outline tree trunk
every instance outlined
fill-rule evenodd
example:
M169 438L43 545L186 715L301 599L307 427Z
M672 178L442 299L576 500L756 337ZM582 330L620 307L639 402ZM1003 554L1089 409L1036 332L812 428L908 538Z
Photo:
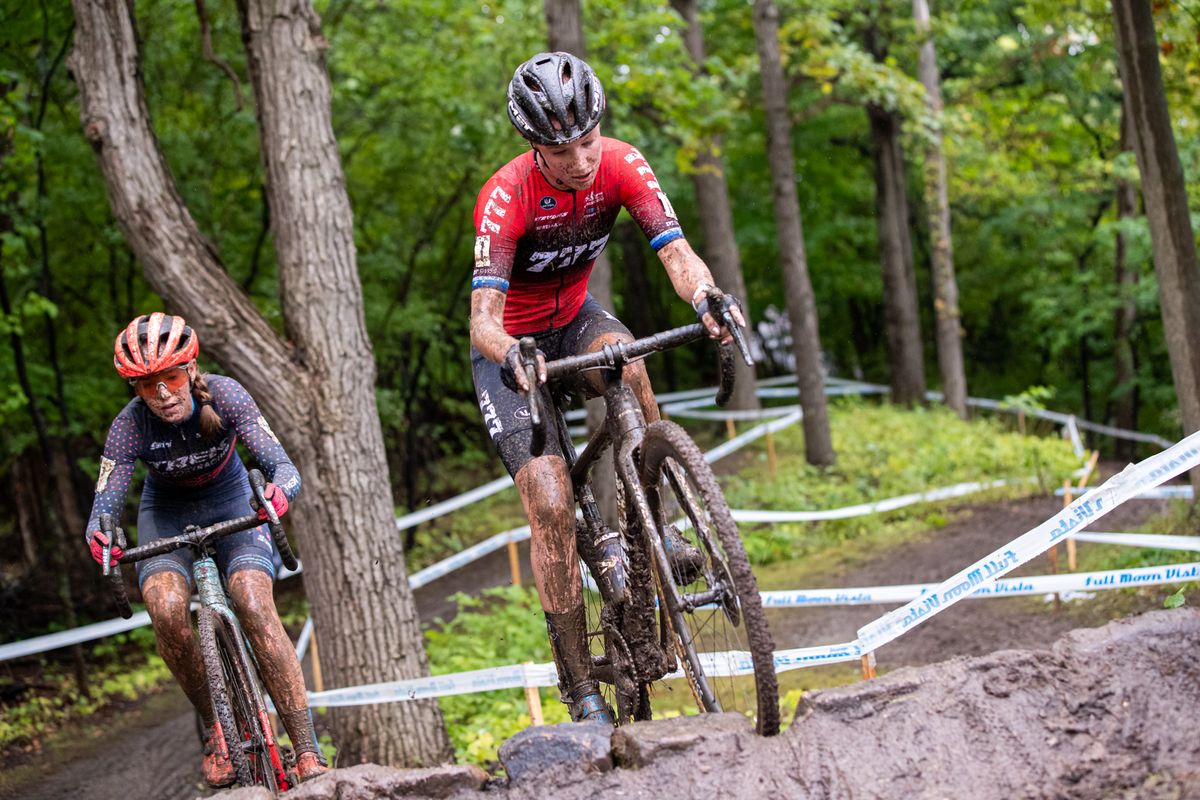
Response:
M120 0L73 0L78 29L71 66L79 84L83 130L97 152L114 213L149 280L169 306L190 318L206 347L249 390L276 425L303 474L304 492L292 516L302 536L306 588L322 644L324 674L334 687L427 675L427 661L397 533L373 388L375 369L364 325L350 209L330 118L330 90L317 15L304 0L238 2L254 89L275 245L286 340L281 340L225 270L213 246L200 233L182 201L149 124L131 5ZM333 711L334 736L341 763L435 764L451 756L437 701L411 701Z
M567 52L586 60L586 45L580 0L544 0L544 10L547 22L549 50ZM601 513L610 526L616 526L618 522L615 470L611 448L603 454L592 472L592 487ZM606 251L602 251L597 258L589 277L588 290L607 311L614 311L611 262ZM604 424L606 406L602 397L586 401L588 432L594 432Z
M26 572L31 571L39 562L39 543L42 533L47 527L38 497L35 479L26 453L22 453L13 460L10 474L13 502L16 513L16 521L21 539Z
M544 0L544 10L548 28L549 47L551 51L570 53L580 58L586 58L586 45L583 29L581 5L580 0Z
M1113 0L1119 66L1125 93L1125 99L1134 127L1134 139L1153 251L1164 331L1185 435L1200 430L1200 287L1194 234L1190 222L1186 187L1169 115L1159 61L1159 51L1150 4L1144 0ZM1190 477L1196 496L1200 500L1200 470L1193 470Z
M714 136L701 143L693 165L692 177L702 226L704 230L704 256L718 286L724 290L732 293L741 301L748 323L752 323L749 302L733 227L732 213L719 136ZM685 46L694 63L694 72L703 73L706 56L703 29L699 22L697 0L671 0L671 5L681 16L685 24L683 35ZM754 368L746 366L739 358L734 358L736 385L729 406L736 409L756 409L760 405L756 393Z
M886 332L890 371L891 398L894 403L909 405L924 402L925 385L916 284L908 222L904 164L899 135L899 119L896 113L872 104L867 107L872 137L876 193L877 224L883 277Z
M1128 244L1126 235L1118 228L1115 238L1115 280L1118 292L1118 302L1114 312L1114 385L1112 407L1113 425L1130 430L1137 430L1138 389L1136 382L1136 352L1132 334L1136 321L1136 307L1134 292L1140 277L1138 265L1128 263ZM1137 189L1130 181L1117 180L1116 199L1118 220L1122 222L1133 219L1138 213ZM1127 106L1123 105L1120 131L1122 152L1134 151L1132 139L1132 123L1127 112ZM1136 442L1124 439L1116 439L1115 444L1117 458L1132 462L1136 457Z
M827 413L817 311L808 270L797 191L786 87L779 49L779 12L771 0L755 0L753 18L762 78L775 216L788 313L791 330L805 437L806 462L818 466L831 465L835 460Z
M913 0L913 10L916 33L921 42L919 51L918 72L926 91L926 103L932 115L940 125L930 132L930 139L925 149L924 170L924 194L930 229L937 350L945 404L963 419L968 417L966 381L962 354L960 312L953 256L946 162L943 151L940 123L943 107L934 41L930 25L930 14L927 0Z

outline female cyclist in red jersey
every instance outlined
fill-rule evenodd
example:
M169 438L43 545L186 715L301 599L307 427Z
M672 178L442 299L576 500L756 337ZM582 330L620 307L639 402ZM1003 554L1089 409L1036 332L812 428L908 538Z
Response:
M560 673L560 683L574 719L613 719L591 677L575 532L574 500L567 465L555 442L548 442L544 456L530 457L531 426L528 405L516 390L530 390L519 364L517 337L532 336L538 341L539 360L595 351L612 342L633 340L625 326L587 293L587 280L595 260L606 244L621 208L627 209L655 249L680 297L691 303L712 337L729 336L707 311L708 293L714 290L711 272L687 242L672 207L645 158L630 144L601 135L599 124L605 105L603 89L590 66L568 53L540 53L518 67L507 89L508 118L532 147L496 172L479 193L475 210L476 241L471 306L472 367L477 396L486 427L518 489L531 526L531 557L534 575ZM648 422L659 419L657 404L643 365L625 366L622 379L632 387ZM613 537L595 543L600 553L619 545ZM598 379L586 389L596 395L604 390ZM739 308L733 306L734 319L744 325ZM537 378L545 382L544 366Z
M107 538L99 529L99 515L107 512L119 521L138 458L148 467L137 519L139 545L180 534L187 524L206 525L244 515L251 497L246 470L234 447L239 438L270 480L265 495L281 517L299 492L301 477L248 392L233 378L198 372L199 338L181 317L155 313L137 317L115 338L114 365L136 394L116 417L107 436L86 537L92 556L99 564ZM217 561L242 626L250 639L265 682L297 754L297 776L303 781L327 770L314 736L300 664L276 611L272 593L275 568L271 540L264 526L222 538L216 545ZM213 707L190 617L192 552L181 549L137 563L138 582L156 635L158 650L208 730L203 765L204 778L213 786L229 786L236 778ZM112 547L113 565L122 552Z

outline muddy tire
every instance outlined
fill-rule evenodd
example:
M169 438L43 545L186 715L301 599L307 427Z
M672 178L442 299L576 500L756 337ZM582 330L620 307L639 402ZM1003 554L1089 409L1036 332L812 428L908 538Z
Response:
M238 783L244 786L262 785L277 793L280 788L279 776L282 772L282 763L270 724L262 691L239 633L221 614L209 608L202 608L199 613L199 631L202 657L215 713L220 723Z
M649 424L641 449L640 477L659 536L663 538L668 527L699 552L700 557L686 575L674 568L669 580L660 580L660 589L681 662L702 711L737 711L754 716L758 733L769 736L778 733L780 721L777 680L773 657L774 644L761 603L761 598L736 525L716 479L697 446L680 426L667 420ZM706 675L700 653L750 652L753 676L722 677L710 666Z

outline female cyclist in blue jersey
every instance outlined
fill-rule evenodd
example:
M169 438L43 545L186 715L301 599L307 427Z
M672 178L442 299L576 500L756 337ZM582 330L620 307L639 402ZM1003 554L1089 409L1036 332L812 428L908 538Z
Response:
M86 536L93 558L100 563L107 538L99 529L99 515L107 512L119 520L138 458L149 468L137 516L139 545L180 534L187 524L206 525L244 515L251 497L246 470L234 447L240 439L270 481L264 494L281 517L300 490L300 475L248 392L233 378L203 374L197 369L198 337L181 317L155 313L136 318L115 338L114 366L133 388L135 395L116 417L107 436ZM300 663L276 612L272 592L275 570L271 540L264 526L222 538L217 545L217 561L240 621L253 646L263 678L296 751L298 778L303 781L327 770L313 733ZM208 729L203 766L205 779L213 786L231 785L236 777L213 708L190 618L192 551L184 548L137 563L138 582L154 628L159 652ZM122 553L115 545L111 552L114 565ZM257 509L265 521L266 509Z

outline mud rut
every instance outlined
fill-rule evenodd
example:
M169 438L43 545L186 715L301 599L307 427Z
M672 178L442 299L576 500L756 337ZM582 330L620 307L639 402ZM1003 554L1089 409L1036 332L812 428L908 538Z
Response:
M185 800L210 793L200 776L200 750L193 714L181 692L171 689L178 702L128 726L123 736L106 751L66 763L10 796L34 800L69 797L81 800ZM1153 597L1127 599L1115 604L1101 592L1095 600L1067 602L1060 613L1052 613L1041 597L964 601L877 653L880 670L942 661L956 655L980 655L1001 649L1045 647L1071 628L1101 625L1113 616L1159 605ZM1062 508L1056 498L1034 498L959 508L948 525L868 559L855 567L831 573L812 588L866 586L937 581L1038 524ZM889 606L851 606L819 609L776 610L768 612L777 647L784 648L852 640L857 628L887 610ZM502 550L415 592L421 619L449 618L455 610L450 595L510 583L507 553ZM1123 530L1166 508L1161 501L1132 501L1109 514L1096 529ZM780 691L819 680L819 669L791 672ZM1038 559L1012 576L1042 574L1048 571L1045 559ZM529 581L528 543L522 544L523 577Z

